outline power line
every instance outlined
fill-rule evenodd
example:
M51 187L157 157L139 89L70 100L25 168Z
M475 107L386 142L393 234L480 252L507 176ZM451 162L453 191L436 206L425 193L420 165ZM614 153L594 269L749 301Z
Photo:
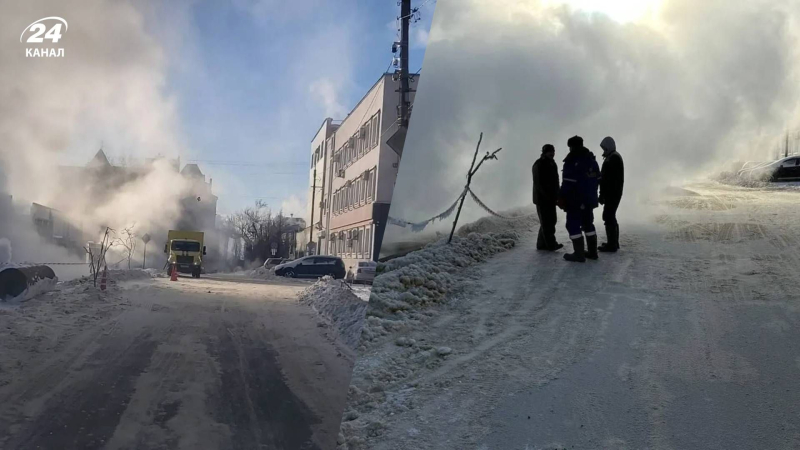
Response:
M373 95L369 105L367 106L358 126L356 129L360 129L362 125L363 126L366 116L370 110L370 109L376 98L379 91L380 90L376 89ZM383 72L383 74L386 74L392 65L394 61L394 57L392 59L387 67Z
M245 165L248 166L298 166L302 165L304 166L308 164L307 162L297 161L265 162L261 163L249 161L235 161L231 160L227 161L223 160L199 160L194 159L186 161L189 163L200 163L210 165L235 166Z
M402 20L406 18L411 18L416 14L418 14L422 7L423 7L431 1L432 0L425 0L423 3L418 6L413 8L411 11L411 13L405 16L399 17L397 19L398 21Z

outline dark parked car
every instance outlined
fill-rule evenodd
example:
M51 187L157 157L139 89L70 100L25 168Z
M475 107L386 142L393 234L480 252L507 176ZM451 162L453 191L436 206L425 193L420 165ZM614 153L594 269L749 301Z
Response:
M759 181L796 181L800 180L800 156L790 156L776 161L765 163L744 168L738 172L739 176L747 179Z
M334 256L309 256L281 264L275 267L275 275L293 278L298 277L310 277L317 278L329 275L337 279L343 279L346 273L346 269L342 259Z

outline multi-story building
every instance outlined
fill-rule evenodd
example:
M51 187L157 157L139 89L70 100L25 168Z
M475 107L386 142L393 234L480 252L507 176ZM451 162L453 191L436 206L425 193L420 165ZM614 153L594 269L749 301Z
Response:
M304 247L298 250L307 253L318 253L327 254L328 242L329 238L326 233L330 225L330 218L326 205L329 201L330 194L331 170L331 156L335 147L335 132L341 124L335 122L330 118L326 118L311 143L312 152L311 157L310 179L308 197L307 217L309 217L308 227L304 241Z
M383 237L400 159L400 155L385 142L398 128L399 83L390 72L382 75L344 120L337 122L329 118L325 120L312 141L308 216L314 216L310 226L315 249L318 253L341 256L349 268L359 261L377 259Z

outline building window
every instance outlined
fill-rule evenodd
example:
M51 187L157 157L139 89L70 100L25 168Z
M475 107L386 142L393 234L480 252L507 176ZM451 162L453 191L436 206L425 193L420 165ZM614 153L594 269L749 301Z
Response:
M349 211L352 207L353 203L353 184L351 181L348 185L348 189L347 190L348 194L348 198L347 207Z
M379 110L373 117L373 132L372 141L370 144L370 148L373 148L378 145L380 138L380 117L381 111Z
M371 142L372 132L372 127L370 122L369 124L365 125L364 128L365 133L364 140L365 148L366 146L365 152L368 152L371 148L369 144Z
M368 184L367 185L368 176L368 172L366 172L361 176L360 181L361 186L360 203L363 203L362 204L366 203L366 195Z
M368 199L371 201L375 201L377 194L377 184L376 167L372 168L369 172Z
M361 202L362 186L362 179L360 176L356 181L356 199L355 203L359 206Z
M365 258L372 260L371 249L371 243L372 245L371 236L371 226L367 226L365 230L365 240L364 238L365 246L366 250L365 251L366 253Z

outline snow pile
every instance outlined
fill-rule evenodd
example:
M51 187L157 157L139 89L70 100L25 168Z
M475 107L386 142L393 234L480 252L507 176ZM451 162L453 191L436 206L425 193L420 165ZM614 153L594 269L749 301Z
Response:
M266 279L271 279L277 277L272 269L267 269L262 266L255 269L249 271L248 275L253 278Z
M535 208L526 208L528 207L500 212L505 218L493 216L486 216L474 222L466 224L458 229L457 234L461 236L465 236L471 233L485 233L505 231L515 231L526 230L531 231L533 226L538 226L539 223Z
M379 265L379 274L374 280L368 315L362 336L362 344L366 346L384 336L404 329L425 317L424 307L443 302L446 296L461 284L459 275L466 268L481 262L496 254L513 248L519 236L516 231L504 231L496 233L470 233L465 236L455 236L451 244L447 244L447 240L443 239L427 246L422 249Z
M300 301L309 306L332 328L340 340L353 350L357 346L363 323L365 313L368 303L360 299L346 283L326 276L301 292L299 296Z
M348 404L342 419L338 441L338 450L358 450L371 448L371 439L382 434L393 416L413 408L414 391L420 387L418 380L422 373L436 369L452 356L454 349L436 337L435 330L440 329L436 317L448 302L447 312L460 308L458 301L461 294L484 282L477 277L476 266L496 255L514 248L523 234L530 236L537 222L530 209L502 213L517 218L509 219L486 217L461 228L449 245L445 237L418 250L380 264L372 289L367 315L359 344L360 353L354 369L348 395Z
M167 272L166 274L166 269L162 270L153 268L148 268L143 270L148 273L151 277L156 278L164 278L168 277Z
M350 287L355 295L359 298L364 301L369 301L371 294L371 285L351 284Z
M156 269L132 269L128 270L118 269L110 269L108 272L108 281L120 282L152 278L153 276L151 271ZM102 274L98 279L98 284Z

